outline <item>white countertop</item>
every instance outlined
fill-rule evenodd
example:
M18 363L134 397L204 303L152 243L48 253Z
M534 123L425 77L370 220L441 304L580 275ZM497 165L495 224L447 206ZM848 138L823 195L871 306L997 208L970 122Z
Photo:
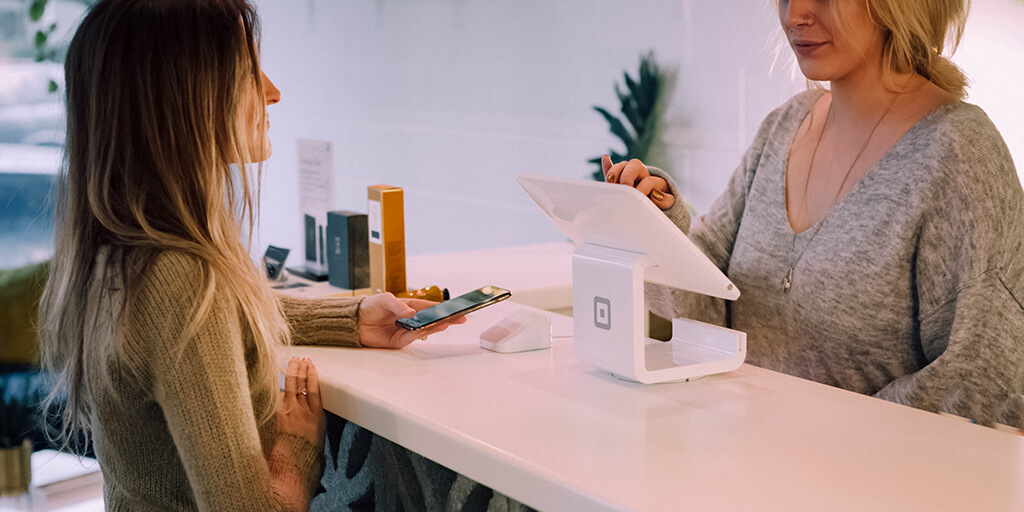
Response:
M297 347L292 352L312 358L321 371L325 408L433 460L538 509L555 511L648 510L1011 510L1024 510L1024 438L746 365L737 371L687 383L644 385L621 381L574 358L570 337L555 338L552 350L500 355L478 348L478 334L512 311L529 306L507 302L471 314L469 322L399 351ZM571 318L552 314L556 337L571 332Z

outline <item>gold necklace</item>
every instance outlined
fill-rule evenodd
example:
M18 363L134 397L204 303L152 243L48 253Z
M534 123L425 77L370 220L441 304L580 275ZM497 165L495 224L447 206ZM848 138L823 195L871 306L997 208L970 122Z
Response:
M787 294L792 286L794 270L834 207L837 203L840 195L851 174L853 169L872 139L875 132L878 127L891 111L902 95L900 91L871 129L866 140L848 169L825 215L817 224L806 244L797 256L795 260L790 263L788 270L782 281L782 291ZM808 175L805 185L805 207L807 203L807 191L817 151L824 136L828 121L831 115L831 102L822 129L821 134L815 144L808 170ZM791 241L790 260L795 249L795 241L798 234L794 232Z

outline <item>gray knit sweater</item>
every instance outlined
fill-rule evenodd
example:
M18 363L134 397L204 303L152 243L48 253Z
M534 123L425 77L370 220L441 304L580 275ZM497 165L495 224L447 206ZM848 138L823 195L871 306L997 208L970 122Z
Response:
M1024 396L1024 194L1006 145L984 111L962 101L941 106L914 125L834 208L818 225L794 237L785 207L785 169L791 140L821 91L798 94L767 117L722 194L707 213L691 224L674 183L660 169L651 171L668 179L677 204L665 213L731 278L743 295L732 303L653 285L647 287L649 308L662 315L691 317L744 331L748 336L747 363L931 411L949 412L988 424L998 422L1021 427ZM782 280L800 252L789 293L783 293Z

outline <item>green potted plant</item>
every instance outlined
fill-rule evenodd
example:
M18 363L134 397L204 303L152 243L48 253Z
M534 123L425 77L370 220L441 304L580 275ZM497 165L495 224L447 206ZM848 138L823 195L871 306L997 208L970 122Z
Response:
M624 153L609 148L608 153L614 162L637 158L647 163L653 145L658 137L661 93L667 77L654 60L652 51L642 56L636 80L624 71L625 92L615 83L615 90L620 103L620 111L625 121L602 107L596 106L592 107L608 122L611 133L621 140L625 148ZM600 181L605 180L601 165L601 155L587 161L597 165L597 169L593 172L593 179Z
M31 378L29 373L12 376L1 382L0 393L0 495L20 494L27 492L31 478L31 455L33 448L29 435L37 426L37 408L40 401L39 384L38 379Z

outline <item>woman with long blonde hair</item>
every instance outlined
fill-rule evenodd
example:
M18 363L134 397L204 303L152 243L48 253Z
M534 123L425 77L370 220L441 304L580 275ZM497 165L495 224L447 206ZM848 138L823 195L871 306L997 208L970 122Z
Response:
M780 0L777 4L782 30L806 79L829 85L799 94L768 115L725 190L706 214L691 220L668 174L638 162L603 163L607 181L637 187L667 214L743 292L741 298L729 304L654 285L647 290L653 310L668 317L679 313L748 332L748 363L930 411L949 413L989 425L1001 423L1024 429L1024 193L1008 151L997 129L981 109L964 101L967 78L948 57L962 35L970 6L967 0Z
M66 164L59 179L56 252L40 310L42 361L58 378L51 402L62 402L60 438L66 443L81 433L90 433L104 475L107 510L306 510L323 468L324 419L316 370L309 360L288 361L283 395L279 399L276 347L290 343L399 348L448 326L415 333L396 328L395 321L431 304L425 301L400 300L386 294L360 299L298 300L275 296L250 258L244 239L252 230L261 162L270 155L265 107L280 100L280 93L259 68L258 21L254 8L244 0L101 0L89 10L73 39L66 58L68 136Z

